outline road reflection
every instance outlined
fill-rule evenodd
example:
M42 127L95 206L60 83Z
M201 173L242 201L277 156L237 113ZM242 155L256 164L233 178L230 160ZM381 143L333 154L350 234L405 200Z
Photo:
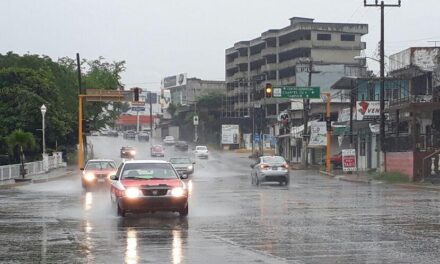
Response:
M137 247L138 243L137 238L137 231L131 228L128 228L127 233L125 257L125 263L130 264L137 264L139 259L137 251Z
M173 240L172 252L172 256L173 264L178 264L182 262L182 231L180 230L172 230Z
M91 192L87 192L85 195L85 200L84 207L85 205L85 210L88 211L92 208L93 200L93 193Z

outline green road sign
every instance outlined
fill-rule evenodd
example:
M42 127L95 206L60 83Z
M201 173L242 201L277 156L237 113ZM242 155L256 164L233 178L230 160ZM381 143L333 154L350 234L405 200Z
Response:
M320 99L320 87L306 87L286 86L275 86L273 89L273 97L276 98L302 99Z

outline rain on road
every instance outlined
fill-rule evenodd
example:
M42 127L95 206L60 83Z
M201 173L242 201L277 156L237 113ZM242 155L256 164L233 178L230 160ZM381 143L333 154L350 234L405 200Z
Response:
M369 185L344 182L320 176L315 172L292 171L290 186L266 185L259 187L251 185L249 165L251 161L244 154L213 152L208 160L197 160L194 174L190 179L192 186L189 215L186 219L172 213L129 215L125 218L117 217L107 190L88 192L82 191L79 175L44 183L35 184L9 189L0 189L0 262L6 263L222 263L438 263L440 242L440 210L439 193L430 191L410 189L386 185ZM149 143L125 140L121 138L92 137L95 155L101 158L112 158L119 162L119 147L129 145L137 147L138 158L149 158ZM176 155L172 147L166 147L166 158Z

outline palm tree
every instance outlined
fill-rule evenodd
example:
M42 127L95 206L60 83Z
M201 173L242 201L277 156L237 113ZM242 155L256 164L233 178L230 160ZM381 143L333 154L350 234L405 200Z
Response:
M10 134L6 137L6 141L12 154L16 153L18 149L20 153L20 162L22 166L21 170L21 174L23 178L25 177L24 162L24 151L29 150L34 148L36 144L35 139L33 134L29 132L24 132L23 130L19 129L15 130Z

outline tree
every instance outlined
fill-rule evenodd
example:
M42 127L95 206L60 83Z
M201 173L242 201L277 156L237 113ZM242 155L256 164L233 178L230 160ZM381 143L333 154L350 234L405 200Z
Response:
M29 132L24 132L23 130L19 129L15 130L10 134L6 137L6 141L9 147L10 155L14 157L19 156L20 163L24 164L24 153L35 148L36 142L35 144L35 139L33 134Z
M167 111L173 118L177 110L177 106L175 104L171 103L170 103L167 109Z

